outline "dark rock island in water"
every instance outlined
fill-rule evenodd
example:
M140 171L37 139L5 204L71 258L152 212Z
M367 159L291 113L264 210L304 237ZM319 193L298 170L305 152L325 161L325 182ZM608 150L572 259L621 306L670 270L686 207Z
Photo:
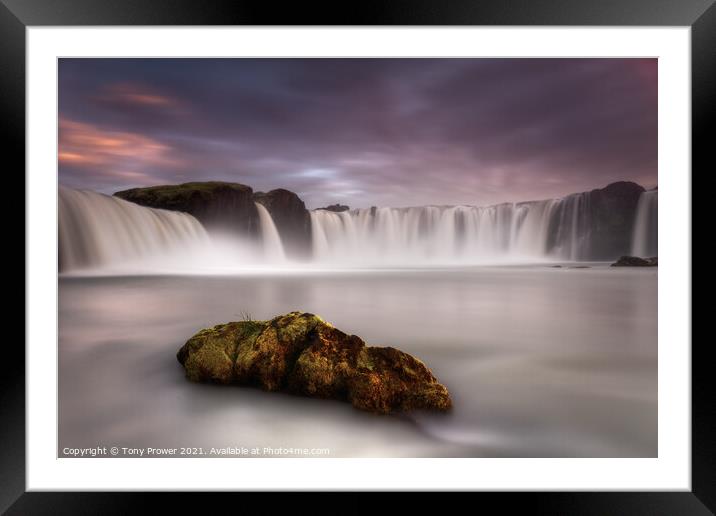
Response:
M658 266L658 257L642 258L634 256L621 256L616 262L611 264L612 267L649 267Z
M318 398L346 400L359 409L383 414L421 409L444 411L451 408L451 400L447 388L438 382L429 369L419 360L406 353L390 347L369 347L357 336L344 333L314 314L292 312L266 321L249 321L231 322L199 331L177 353L178 360L184 366L187 378L192 381L226 384L253 385L268 391L281 391Z

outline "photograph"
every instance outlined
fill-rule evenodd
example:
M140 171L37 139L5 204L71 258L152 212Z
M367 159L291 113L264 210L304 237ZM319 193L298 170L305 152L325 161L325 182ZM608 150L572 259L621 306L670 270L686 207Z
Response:
M375 508L363 495L405 493L419 505L425 494L463 493L496 503L507 513L707 516L716 510L712 371L707 342L693 335L693 171L713 169L711 123L716 102L716 0L623 0L598 4L581 0L455 1L445 8L425 0L383 2L353 10L229 1L119 2L108 0L0 0L1 111L9 172L24 196L24 259L24 346L8 346L0 407L0 515L128 514L145 510L148 502L195 513L224 502L257 503L282 495L331 510L342 493L355 513Z
M659 458L658 315L659 58L653 57L58 57L57 62L57 458Z

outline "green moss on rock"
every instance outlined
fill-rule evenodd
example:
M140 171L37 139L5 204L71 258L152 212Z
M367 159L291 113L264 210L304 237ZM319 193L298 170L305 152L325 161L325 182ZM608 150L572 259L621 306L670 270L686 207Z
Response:
M140 204L161 207L184 206L193 199L200 198L209 201L217 192L227 190L252 195L252 189L244 184L216 181L207 182L192 182L170 185L162 185L130 189L114 193L114 195Z
M114 195L127 201L146 207L184 212L196 217L207 229L227 231L249 237L258 237L258 214L253 198L253 190L248 186L242 184L217 181L194 182L172 185L163 185L118 191Z
M178 360L185 368L187 378L193 381L202 382L233 383L235 376L234 368L237 358L239 342L245 346L250 345L263 330L266 325L253 321L243 321L217 325L208 329L203 329L191 338L177 353Z
M420 409L445 411L451 408L449 392L422 362L408 354L393 348L367 347L359 337L344 333L314 314L293 312L266 321L251 321L233 322L202 330L192 337L177 353L178 360L185 368L187 378L194 381L256 385L268 391L280 391L320 398L347 400L360 409L383 414Z

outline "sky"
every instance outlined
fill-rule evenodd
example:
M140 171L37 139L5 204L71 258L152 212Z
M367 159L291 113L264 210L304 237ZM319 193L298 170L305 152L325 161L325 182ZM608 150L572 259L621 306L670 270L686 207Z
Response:
M110 193L127 188L194 181L222 180L243 183L260 192L282 187L297 193L310 209L341 202L352 207L472 204L481 205L551 198L602 187L614 181L631 180L649 188L657 185L657 59L264 59L65 59L59 61L59 182L65 186Z

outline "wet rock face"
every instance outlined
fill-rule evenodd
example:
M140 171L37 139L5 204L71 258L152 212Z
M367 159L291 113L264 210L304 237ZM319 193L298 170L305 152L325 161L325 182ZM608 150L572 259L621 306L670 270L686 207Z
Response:
M253 194L254 201L263 205L270 214L278 231L285 249L289 257L296 258L309 258L311 249L311 224L310 215L303 202L297 194L285 189L275 189L266 193L258 192Z
M359 409L382 414L420 409L444 411L450 409L452 404L447 388L438 382L429 369L419 360L406 353L390 347L368 347L358 336L346 334L314 314L292 312L267 321L246 321L226 323L198 332L177 353L178 360L184 366L187 378L192 381L228 384L253 385L268 391L281 391L318 398L346 400Z
M646 190L636 183L625 181L613 183L602 189L590 191L590 202L593 210L591 231L592 251L592 258L598 260L611 259L630 249L639 196Z
M610 265L613 267L651 267L658 266L658 257L643 258L632 256L622 256L614 263Z
M635 183L623 181L609 184L605 188L573 194L565 197L560 201L551 218L548 231L547 252L560 254L564 249L568 249L576 244L576 255L566 255L572 259L603 261L611 261L631 250L634 227L640 195L644 192L644 188Z
M166 185L132 189L116 192L114 195L128 201L147 207L179 211L191 214L209 230L227 231L241 235L254 237L259 234L259 225L258 212L253 200L253 191L251 187L236 183L213 181L209 182L194 182L175 185Z

